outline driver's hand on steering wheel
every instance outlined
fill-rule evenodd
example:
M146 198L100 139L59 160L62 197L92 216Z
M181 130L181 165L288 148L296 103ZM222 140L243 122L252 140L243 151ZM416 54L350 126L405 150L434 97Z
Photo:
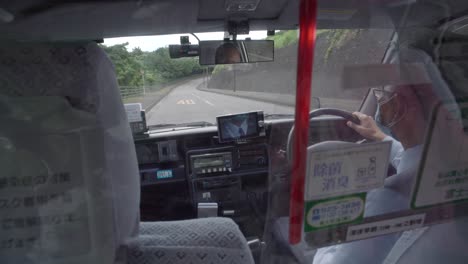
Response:
M369 140L378 141L382 141L386 136L380 129L377 125L373 117L364 114L359 112L353 112L353 115L359 119L360 120L360 124L359 125L349 121L346 123L349 127L353 129L358 133L365 138Z

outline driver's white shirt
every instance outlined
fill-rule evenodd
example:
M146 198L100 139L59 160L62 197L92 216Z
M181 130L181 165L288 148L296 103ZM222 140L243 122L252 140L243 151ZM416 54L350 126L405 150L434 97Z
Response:
M384 141L391 141L392 143L391 151L389 159L390 163L394 166L395 169L398 168L404 152L404 149L401 143L398 141L389 136L384 137Z
M231 138L238 138L242 135L239 134L239 129L240 127L243 131L245 136L247 134L247 130L248 126L247 123L247 119L244 119L244 120L240 126L237 126L230 122L225 123L225 127Z

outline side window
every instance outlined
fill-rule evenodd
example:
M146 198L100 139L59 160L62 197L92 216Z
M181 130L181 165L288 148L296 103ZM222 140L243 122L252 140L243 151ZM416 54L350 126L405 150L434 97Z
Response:
M362 101L368 92L369 87L362 87L349 82L344 77L348 71L356 67L368 66L372 64L380 64L383 58L393 31L389 29L332 29L328 30L318 30L315 51L313 80L312 87L312 96L320 98L321 107L330 107L337 108L349 111L357 111Z
M317 107L316 100L320 99L320 107L331 107L351 111L357 111L368 91L369 87L350 87L343 78L348 67L369 65L381 63L393 32L391 29L327 29L317 31L315 51L312 96L316 98L312 103L311 108ZM275 36L271 36L266 39L274 40L275 48L275 62L240 65L216 65L208 83L208 88L221 88L236 91L246 91L268 93L275 97L295 96L296 88L296 78L298 30L277 31Z

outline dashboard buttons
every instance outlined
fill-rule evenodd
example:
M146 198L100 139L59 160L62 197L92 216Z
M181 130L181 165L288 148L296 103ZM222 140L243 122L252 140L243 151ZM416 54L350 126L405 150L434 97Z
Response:
M264 157L261 157L257 159L257 164L260 165L265 165L266 162Z
M229 167L210 167L212 168L199 169L194 173L199 174L216 173L225 172L232 172L232 169Z

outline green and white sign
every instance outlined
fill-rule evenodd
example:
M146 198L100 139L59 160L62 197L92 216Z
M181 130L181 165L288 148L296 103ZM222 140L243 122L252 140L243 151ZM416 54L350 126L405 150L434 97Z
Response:
M304 232L310 232L322 229L334 227L342 224L355 223L361 221L363 218L366 195L366 193L359 193L350 195L306 202L305 207L305 211Z

